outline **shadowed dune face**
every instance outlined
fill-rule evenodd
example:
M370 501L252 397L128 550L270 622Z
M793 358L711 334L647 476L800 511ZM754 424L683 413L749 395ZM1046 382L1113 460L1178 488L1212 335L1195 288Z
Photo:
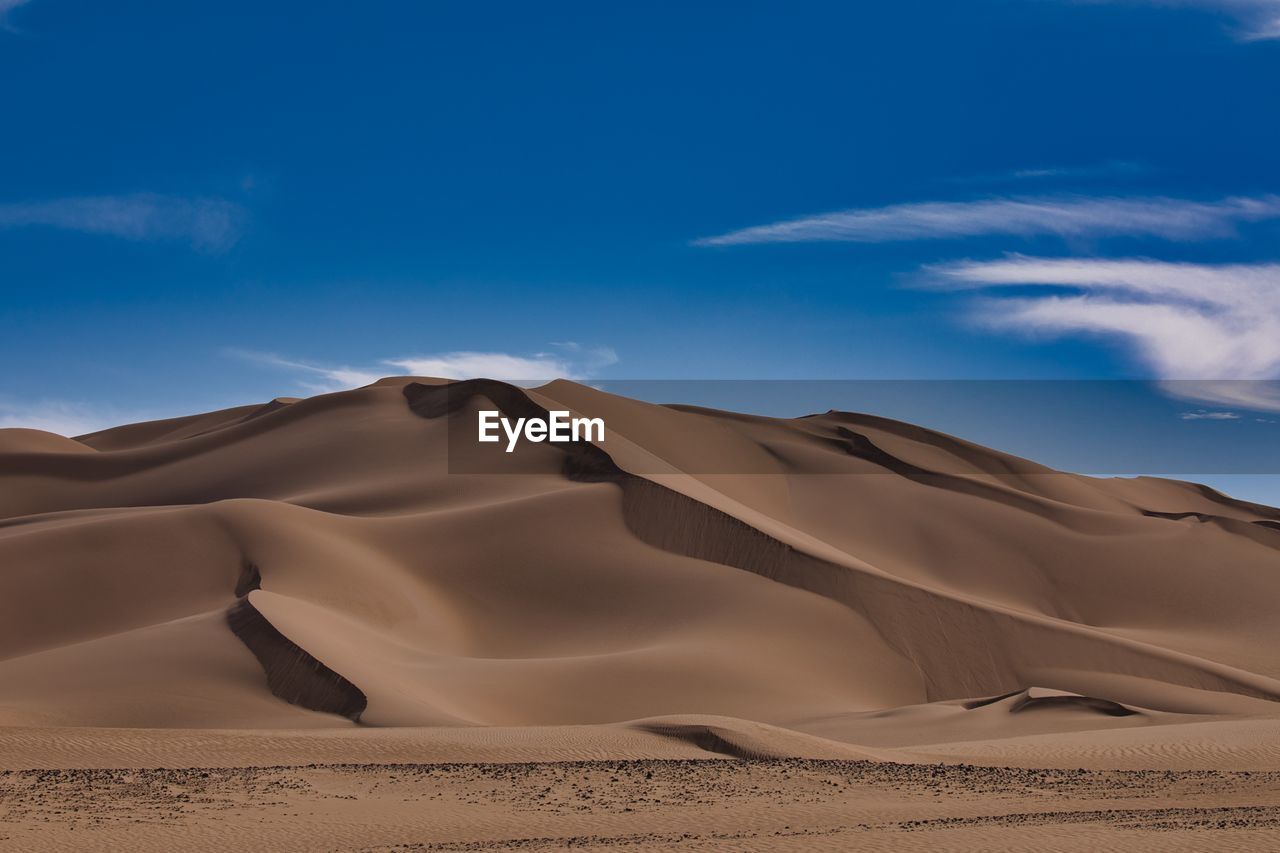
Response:
M748 719L850 741L911 742L908 730L946 730L953 739L1185 722L1189 715L1275 714L1280 682L1274 602L1280 597L1280 512L1231 500L1194 485L1159 480L1109 481L1064 474L911 425L846 412L783 420L641 403L563 381L530 390L485 380L451 384L404 379L347 392L109 430L74 441L28 431L0 431L0 725L255 727L598 724L689 714ZM503 447L458 441L483 407L526 418L558 407L607 421L605 442ZM645 729L728 754L750 753L728 731L659 720ZM459 474L473 463L502 473Z

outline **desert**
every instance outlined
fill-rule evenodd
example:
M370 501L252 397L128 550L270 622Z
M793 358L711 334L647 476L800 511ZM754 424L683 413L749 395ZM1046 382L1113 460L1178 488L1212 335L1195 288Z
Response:
M1069 475L915 425L844 411L777 419L630 399L564 380L529 388L493 381L401 377L346 391L115 428L73 439L33 430L0 430L0 601L0 845L10 849L227 849L646 849L1267 849L1280 846L1280 674L1274 657L1280 510L1231 498L1191 482ZM609 424L601 440L503 446L475 441L476 413L490 409L516 419L565 409Z
M511 850L1100 852L1280 851L1280 109L1280 0L906 0L902 2L420 2L0 0L0 851L313 853Z

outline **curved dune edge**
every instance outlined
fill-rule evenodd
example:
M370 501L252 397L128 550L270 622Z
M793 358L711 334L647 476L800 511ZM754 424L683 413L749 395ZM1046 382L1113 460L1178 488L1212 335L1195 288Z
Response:
M251 603L248 597L242 597L227 611L226 620L231 631L248 647L262 666L272 693L285 701L309 710L335 714L358 722L368 703L365 694L349 680L326 666L277 630Z
M706 715L671 715L627 722L617 725L633 730L649 733L698 749L707 754L736 759L813 758L867 761L896 760L896 750L854 745L774 725L726 717Z

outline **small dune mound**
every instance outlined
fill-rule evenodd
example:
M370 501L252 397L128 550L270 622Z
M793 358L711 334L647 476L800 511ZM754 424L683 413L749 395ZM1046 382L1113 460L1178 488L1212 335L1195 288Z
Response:
M1034 687L992 697L972 700L962 704L967 711L999 707L1011 714L1045 711L1076 712L1099 714L1112 717L1122 717L1138 715L1140 711L1110 700L1063 691Z
M254 420L281 410L287 408L295 403L299 402L300 398L286 397L277 397L244 416L241 420L242 423Z
M93 453L94 449L74 439L54 433L36 429L18 428L0 429L0 454L51 453Z
M649 723L635 725L638 729L686 743L708 752L741 759L764 759L781 757L763 746L750 743L738 733L718 727L704 724Z

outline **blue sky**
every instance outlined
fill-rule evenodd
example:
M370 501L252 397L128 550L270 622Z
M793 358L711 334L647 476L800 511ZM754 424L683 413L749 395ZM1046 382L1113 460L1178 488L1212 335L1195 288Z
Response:
M1023 0L869 3L263 3L175 4L0 0L0 78L6 81L0 152L0 424L86 428L358 383L371 376L410 372L611 378L1037 378L1270 379L1280 376L1280 110L1280 1L1151 2ZM1208 398L1187 405L1251 416L1280 407L1275 400Z

